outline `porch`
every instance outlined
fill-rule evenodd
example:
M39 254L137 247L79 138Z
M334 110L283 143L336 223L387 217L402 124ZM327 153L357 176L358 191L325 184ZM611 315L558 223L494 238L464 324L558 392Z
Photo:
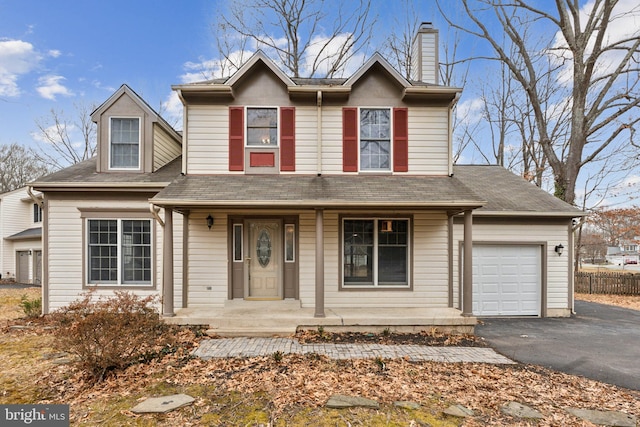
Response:
M166 323L184 325L209 325L208 334L222 336L288 336L301 329L316 329L321 326L325 331L339 331L380 332L386 329L397 332L414 332L435 329L442 331L462 333L473 333L477 320L471 316L462 316L461 311L453 308L361 308L325 308L325 317L314 317L315 308L302 308L299 300L261 301L229 300L222 308L189 308L177 309L175 317L164 317Z

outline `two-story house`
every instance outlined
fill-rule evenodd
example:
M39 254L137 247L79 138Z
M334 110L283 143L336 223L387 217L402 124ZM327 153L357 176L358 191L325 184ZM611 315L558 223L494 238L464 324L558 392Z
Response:
M212 324L218 331L268 329L283 325L450 327L469 330L479 315L569 316L572 311L572 219L582 213L499 166L455 166L452 161L452 111L462 89L438 85L437 31L426 24L415 37L413 79L408 81L377 53L348 79L290 78L260 51L229 78L174 86L184 106L183 133L177 133L127 86L123 86L92 114L99 134L98 157L32 183L45 197L45 265L44 308L48 311L64 306L90 286L104 293L119 288L163 296L162 314L176 322Z
M28 187L23 187L12 191L0 194L0 278L7 279L12 279L19 283L30 284L40 284L42 279L42 195L30 193Z

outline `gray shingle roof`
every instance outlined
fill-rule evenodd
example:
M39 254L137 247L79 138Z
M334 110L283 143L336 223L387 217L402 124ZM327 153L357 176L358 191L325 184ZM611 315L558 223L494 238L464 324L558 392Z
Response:
M328 206L371 207L375 206L398 207L431 208L479 207L485 202L462 184L458 179L446 176L345 175L226 175L210 175L208 176L182 176L156 195L151 201L160 205L179 206L261 206L317 207Z
M579 216L584 215L582 211L555 197L531 183L500 166L492 165L460 165L454 167L454 176L479 196L487 201L486 205L474 212L480 214L499 213L510 213L571 216Z
M35 188L49 187L59 184L95 184L95 186L107 186L110 184L130 184L133 186L140 184L167 183L172 181L181 173L181 156L153 173L132 173L128 172L106 173L96 173L96 158L94 158L81 162L59 171L38 179L31 185Z
M24 230L20 232L4 238L7 240L22 240L33 239L42 237L42 227L37 227L35 228L31 228Z

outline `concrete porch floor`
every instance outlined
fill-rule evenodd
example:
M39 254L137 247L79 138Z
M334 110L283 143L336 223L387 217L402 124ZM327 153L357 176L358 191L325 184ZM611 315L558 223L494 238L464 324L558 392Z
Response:
M167 323L185 325L209 325L208 334L222 336L288 336L301 329L316 329L320 327L327 331L380 332L385 329L397 332L408 332L427 331L433 328L444 331L463 333L473 333L477 321L476 317L463 317L459 310L451 308L325 308L325 318L314 317L314 308L302 308L299 300L267 301L232 300L227 302L224 307L208 308L184 308L176 310L176 316L163 318Z

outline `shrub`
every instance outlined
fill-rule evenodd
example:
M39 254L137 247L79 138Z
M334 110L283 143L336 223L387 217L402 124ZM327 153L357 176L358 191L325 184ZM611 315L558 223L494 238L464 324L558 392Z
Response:
M28 318L32 318L39 317L42 312L42 301L40 297L32 299L28 299L27 295L22 295L21 298L20 305L23 311Z
M80 299L70 304L52 315L55 327L56 346L61 350L77 356L77 365L96 381L102 380L109 371L126 368L132 364L153 359L169 352L174 342L169 326L162 322L157 309L158 298L153 296L142 298L128 292L116 291L112 297L103 297L95 298L94 292L90 291Z

